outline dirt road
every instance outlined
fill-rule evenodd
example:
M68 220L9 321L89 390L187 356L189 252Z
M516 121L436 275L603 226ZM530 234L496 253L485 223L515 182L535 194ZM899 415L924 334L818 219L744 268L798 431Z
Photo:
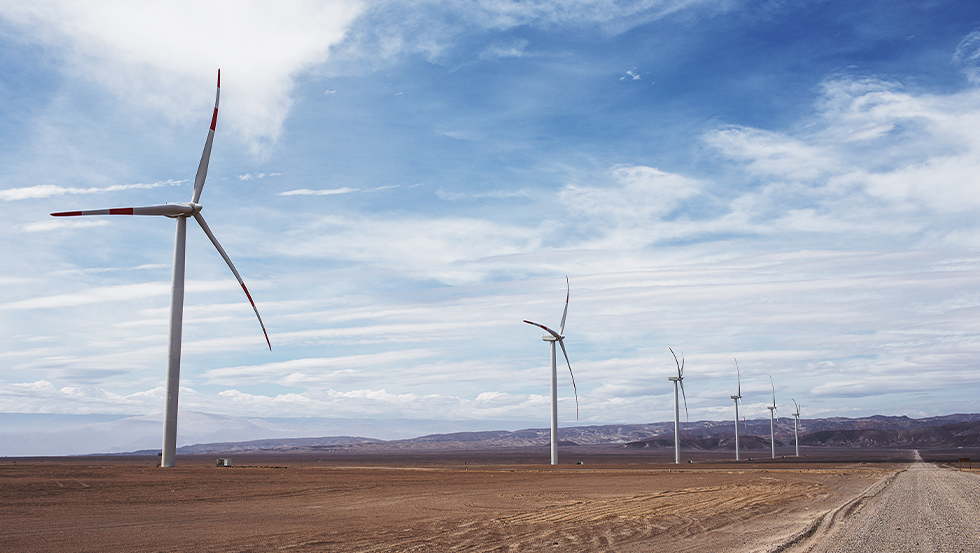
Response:
M905 470L881 481L817 521L810 529L812 533L784 551L791 552L825 553L902 552L917 553L980 552L980 473L963 472L923 462L916 452L916 461Z

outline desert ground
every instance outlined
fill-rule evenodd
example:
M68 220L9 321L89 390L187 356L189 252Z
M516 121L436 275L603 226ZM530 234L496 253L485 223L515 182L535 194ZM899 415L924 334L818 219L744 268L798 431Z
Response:
M957 458L969 456L980 461L980 451L923 452L924 463L910 450L808 450L803 457L768 458L768 450L746 453L754 459L737 462L712 455L685 455L683 465L672 464L672 451L629 453L621 448L562 448L560 466L548 466L546 448L521 448L478 451L382 452L337 451L236 455L232 467L215 467L216 456L179 456L176 469L155 468L156 457L0 458L0 551L20 551L719 551L978 551L980 468L958 470ZM885 549L868 548L884 535L906 536Z

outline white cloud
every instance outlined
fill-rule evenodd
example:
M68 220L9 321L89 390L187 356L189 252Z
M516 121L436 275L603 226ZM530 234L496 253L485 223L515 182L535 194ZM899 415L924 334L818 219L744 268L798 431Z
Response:
M642 0L635 2L619 2L611 0L475 0L450 1L444 0L420 0L411 2L391 2L372 5L352 27L350 35L341 48L343 54L355 59L365 57L375 62L379 59L388 59L407 54L420 54L433 61L445 57L461 35L474 29L504 30L526 25L545 28L562 27L599 28L609 33L618 33L687 10L705 9L715 13L731 9L732 3L713 0ZM518 41L509 46L494 45L483 52L484 58L519 57L526 55L523 43Z
M38 232L43 232L60 229L69 229L88 228L105 226L109 225L109 221L96 219L69 220L65 219L52 219L23 225L21 229L25 232L33 233Z
M425 349L408 349L390 352L366 354L327 358L302 358L251 366L231 367L207 370L205 374L206 381L212 384L241 386L255 383L274 382L289 386L308 386L326 382L335 382L355 369L379 365L389 365L438 355L438 351Z
M330 189L298 189L290 190L279 193L280 196L324 196L344 194L359 191L357 189L346 187L340 187L342 188Z
M487 48L480 56L481 59L487 59L492 60L506 58L519 58L527 56L526 50L530 42L521 38L506 45L493 45Z
M290 95L297 75L327 60L331 48L342 40L351 22L364 10L363 3L356 0L321 3L286 1L271 4L259 1L207 1L185 0L147 4L115 0L81 3L68 0L42 0L31 2L5 2L0 5L0 15L20 30L21 39L55 47L64 58L64 70L100 84L127 102L156 109L177 120L198 119L213 99L215 71L221 67L223 79L222 121L256 151L277 140L291 103Z
M76 188L51 185L39 185L28 187L6 189L0 190L0 201L12 201L32 199L41 199L56 196L66 195L101 194L136 189L151 189L166 186L178 186L188 181L185 180L168 180L160 182L145 184L141 183L103 187Z
M122 301L130 301L136 299L170 294L170 283L160 282L147 282L143 283L91 288L72 293L38 297L0 304L0 310L26 310L71 307L99 303ZM237 289L237 281L187 281L185 288L190 292L213 291Z
M294 257L349 260L396 271L415 279L432 279L451 284L473 283L481 280L492 267L482 264L485 259L525 253L539 240L539 232L532 228L516 227L485 220L466 218L404 218L388 217L377 220L371 217L355 216L351 217L318 217L304 224L299 223L276 243L270 246L277 254Z
M440 199L448 201L453 201L467 199L500 199L523 198L531 198L531 193L527 190L496 190L484 192L455 192L441 188L436 191L436 196Z
M967 35L958 45L953 56L953 61L961 65L964 71L970 80L976 83L980 83L980 31L976 31Z
M268 173L270 174L262 173L257 173L253 174L251 173L247 173L242 175L238 175L238 178L243 181L258 180L262 179L266 177L281 176L283 173Z
M893 82L865 78L832 80L824 84L813 123L795 132L777 132L745 127L726 127L707 134L703 139L743 170L754 188L732 203L745 210L745 218L791 230L815 230L838 233L858 229L875 234L910 236L927 228L944 229L947 219L939 214L968 213L980 206L980 190L976 185L980 167L980 139L974 131L980 124L980 89L942 95L912 93Z
M680 175L667 173L655 168L643 166L622 166L612 170L611 174L614 184L606 187L591 187L568 184L561 192L561 200L570 210L590 216L619 221L625 225L639 225L646 221L664 216L676 209L681 201L696 195L700 191L701 184L694 180Z

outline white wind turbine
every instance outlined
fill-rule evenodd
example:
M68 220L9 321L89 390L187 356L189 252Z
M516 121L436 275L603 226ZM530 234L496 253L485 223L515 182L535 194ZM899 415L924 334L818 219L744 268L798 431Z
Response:
M799 446L798 425L800 414L800 406L795 401L795 399L791 398L796 406L796 410L793 414L794 418L794 429L795 441L796 457L799 457Z
M774 429L775 419L774 415L776 410L776 403L774 389L774 383L772 382L771 373L770 377L773 394L773 404L766 407L770 410L771 418L771 436L772 458L775 459L775 450Z
M538 327L549 333L541 337L543 341L550 342L551 346L551 465L558 465L558 450L557 389L557 370L556 343L561 346L571 376L576 403L576 419L578 419L578 407L577 390L567 354L563 341L565 337L562 334L566 320L570 290L567 276L566 279L566 302L558 333L544 325L527 320L522 321Z
M175 465L177 417L182 329L185 264L186 232L187 217L193 217L221 255L242 287L260 323L268 345L271 351L271 343L259 313L240 275L230 259L209 228L200 212L203 207L198 203L205 182L217 118L220 93L220 69L218 73L216 100L210 127L195 179L192 201L185 204L171 204L137 207L103 209L52 213L55 217L99 215L142 215L165 216L176 220L176 231L172 283L169 340L169 351L167 375L165 413L161 467L171 467Z
M683 352L680 362L671 348L669 348L675 360L678 372L677 377L668 377L668 380L674 382L674 407L675 415L674 419L675 425L675 464L680 464L680 456L679 407L678 384L680 388L680 392L684 399L686 417L689 419L688 409L686 403L686 397L683 386L683 371L684 367Z
M737 372L738 391L736 395L731 396L735 404L735 445L736 461L740 460L739 439L739 402L741 398L740 389L740 372L737 363L737 359L733 358L736 364Z

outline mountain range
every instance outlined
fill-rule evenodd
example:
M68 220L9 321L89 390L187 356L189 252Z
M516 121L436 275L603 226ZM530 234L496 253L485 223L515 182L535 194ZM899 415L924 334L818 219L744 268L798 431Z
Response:
M818 447L933 448L980 447L980 414L957 414L916 420L905 416L874 416L862 418L832 418L800 420L800 445ZM258 451L277 452L300 452L356 449L361 451L392 450L478 449L485 448L544 446L550 442L549 429L524 429L513 431L502 430L433 434L407 439L383 440L350 436L334 437L267 439L239 442L226 442L185 446L178 449L181 454ZM559 445L618 445L629 448L674 448L673 422L566 427L559 430ZM699 450L734 449L734 421L697 421L682 424L682 448ZM747 450L770 448L769 420L751 420L740 423L740 446ZM776 446L794 444L794 422L792 418L777 419Z

